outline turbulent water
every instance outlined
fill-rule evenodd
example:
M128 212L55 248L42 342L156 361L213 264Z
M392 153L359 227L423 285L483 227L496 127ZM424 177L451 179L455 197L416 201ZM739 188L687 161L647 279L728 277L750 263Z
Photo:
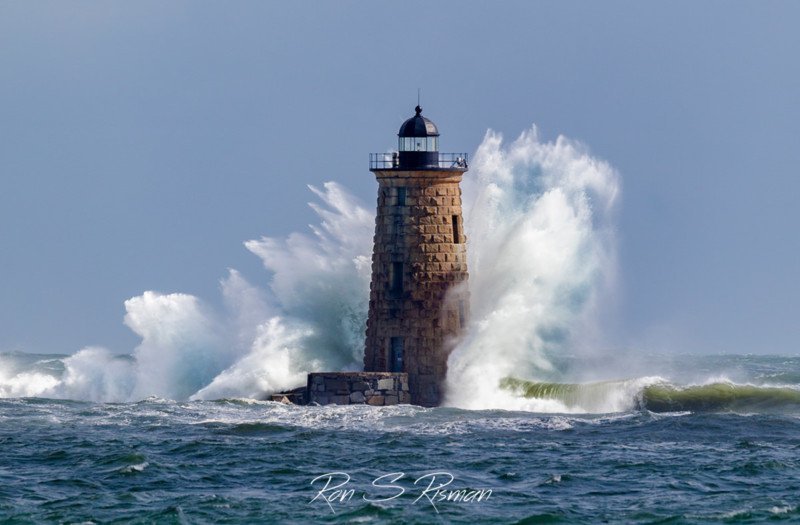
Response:
M738 523L800 519L800 357L682 357L650 359L653 367L668 375L686 369L722 372L737 380L710 379L715 385L744 389L745 404L722 402L712 388L673 381L663 388L679 402L678 411L661 412L660 394L648 394L652 379L590 383L588 397L574 387L542 387L540 403L563 403L572 413L437 408L348 406L301 407L249 400L175 401L153 398L129 403L102 403L34 398L0 399L0 517L14 523L43 522L283 523L326 522L399 523L474 523L705 522ZM317 496L328 478L314 479L333 472L332 487L349 476L353 497L326 502ZM3 359L28 360L28 368L57 372L63 359L55 356L7 356ZM608 413L578 413L578 406L587 397L601 404L629 407ZM434 473L433 489L453 478L442 490L455 490L450 500L439 501L428 488ZM477 502L457 497L490 489L490 495ZM395 484L383 477L384 487L372 485L378 477L403 472Z
M253 285L234 269L221 281L222 306L188 294L147 291L126 301L124 322L142 341L133 349L84 348L66 355L0 354L0 522L103 523L107 522L232 523L377 522L381 523L484 522L511 523L663 522L800 520L800 358L790 357L644 355L637 351L603 350L600 312L611 311L616 270L613 220L620 191L619 177L610 165L591 156L581 145L562 137L543 143L534 127L506 146L498 134L487 132L463 184L470 273L471 319L448 362L446 407L297 407L262 401L268 393L303 385L308 371L358 370L362 363L374 214L335 182L311 189L317 199L311 205L321 220L309 232L247 241L245 247L262 260L267 273L263 285Z

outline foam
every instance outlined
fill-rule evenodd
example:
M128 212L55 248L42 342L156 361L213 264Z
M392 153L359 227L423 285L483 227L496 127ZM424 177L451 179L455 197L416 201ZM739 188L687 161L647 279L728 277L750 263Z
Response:
M497 388L501 378L510 375L534 379L554 370L547 355L566 350L575 340L591 331L594 308L601 293L610 288L615 272L615 245L612 220L619 194L619 177L612 167L588 154L583 145L560 136L553 142L541 142L534 126L506 147L500 134L489 131L474 157L471 174L464 182L466 229L469 235L469 259L472 320L449 360L447 404L467 408L501 408L543 411L569 411L569 407L541 402L522 401Z
M63 370L32 366L17 368L0 366L0 397L37 396L97 401L135 401L154 396L164 399L258 398L275 391L303 385L307 372L323 370L358 370L362 366L364 334L367 314L374 214L338 184L330 181L319 188L308 186L316 199L309 204L320 220L306 233L293 233L284 238L266 237L245 242L245 247L260 258L269 275L262 287L251 284L233 268L221 281L222 305L219 309L190 294L148 291L125 301L125 323L142 341L124 357L103 348L87 347L62 360ZM450 359L449 404L466 408L500 408L562 413L576 409L554 400L520 399L498 388L499 380L513 371L528 379L552 368L547 354L567 348L576 338L590 331L594 304L613 278L615 250L611 221L619 192L619 177L609 165L589 155L581 145L560 136L553 142L541 142L534 127L505 147L499 134L489 131L479 147L464 183L464 208L469 255L472 323Z

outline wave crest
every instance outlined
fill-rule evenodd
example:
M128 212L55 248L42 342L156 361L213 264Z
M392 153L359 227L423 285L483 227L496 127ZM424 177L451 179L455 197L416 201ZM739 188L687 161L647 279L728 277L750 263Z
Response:
M502 380L499 387L518 398L529 400L547 400L560 404L565 412L606 413L637 409L644 409L654 412L713 412L726 411L750 413L779 412L800 412L800 390L787 386L782 387L716 382L700 385L675 385L659 377L648 377L619 381L608 381L580 384L527 381L509 377Z

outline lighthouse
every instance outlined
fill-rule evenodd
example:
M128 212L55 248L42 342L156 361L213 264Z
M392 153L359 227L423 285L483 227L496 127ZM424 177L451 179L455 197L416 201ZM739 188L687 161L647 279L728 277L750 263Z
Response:
M438 406L443 398L448 359L467 321L469 300L466 243L463 226L460 182L467 169L467 155L463 153L439 153L439 128L429 119L422 116L422 107L416 106L414 116L403 122L398 134L398 152L371 154L369 167L379 183L363 371L313 372L308 374L306 385L287 392L269 394L271 400L288 403L328 405L366 404L380 406L408 403L425 406Z
M439 130L431 120L423 116L421 106L416 106L414 115L402 124L398 133L398 152L391 154L371 154L369 167L379 183L364 361L364 372L407 373L411 404L435 406L441 402L449 355L468 318L468 293L467 248L463 225L460 182L467 169L467 155L463 153L439 153Z

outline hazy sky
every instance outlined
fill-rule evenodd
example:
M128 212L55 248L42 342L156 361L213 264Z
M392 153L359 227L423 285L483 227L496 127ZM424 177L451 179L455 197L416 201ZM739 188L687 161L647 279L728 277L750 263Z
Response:
M442 151L474 151L489 127L512 139L535 123L546 140L562 134L585 143L594 155L613 163L622 176L623 198L618 220L619 272L615 320L607 326L608 345L658 351L796 353L800 332L800 173L800 3L794 2L297 2L4 2L0 2L0 351L73 352L87 345L102 345L118 352L130 352L139 341L122 323L124 300L148 290L193 293L212 303L219 301L218 281L231 266L262 286L268 277L241 242L264 235L282 235L315 222L306 185L338 180L372 207L377 186L367 167L367 153L394 147L397 128L412 112L420 86L426 114L440 126Z

